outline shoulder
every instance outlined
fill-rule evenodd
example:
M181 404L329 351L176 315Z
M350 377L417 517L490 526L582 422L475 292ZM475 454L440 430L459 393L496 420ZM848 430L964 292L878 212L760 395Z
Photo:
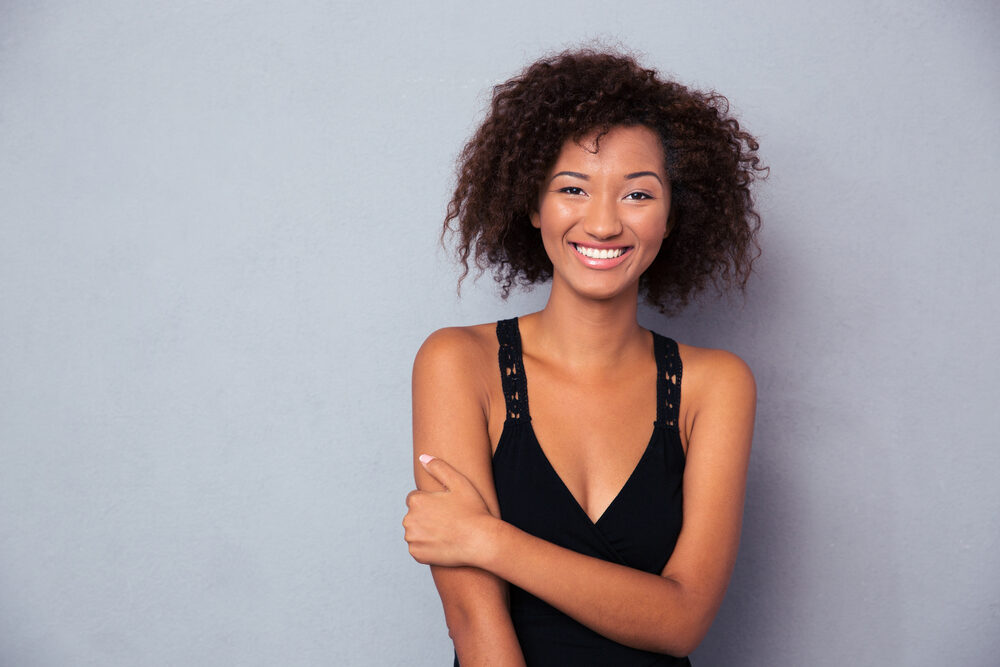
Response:
M495 329L495 324L478 324L480 325L448 327L436 330L427 337L419 349L414 362L415 369L419 367L463 364L482 360L491 350L495 353L497 347Z
M699 347L683 344L678 344L683 370L683 393L687 399L693 399L697 406L718 402L736 401L753 405L756 400L756 385L754 376L748 364L740 356L725 350Z
M686 454L692 470L706 470L704 466L697 463L706 461L716 454L726 461L744 464L750 449L756 410L756 383L749 365L737 355L724 350L679 345L683 367L680 413L682 443L686 442ZM718 465L712 464L706 469L715 470Z
M494 324L480 324L480 325L449 327L436 330L428 336L419 349L414 360L413 379L415 387L424 380L446 381L450 386L461 385L468 386L472 383L477 383L485 379L485 375L491 367L489 360L496 357L497 344Z

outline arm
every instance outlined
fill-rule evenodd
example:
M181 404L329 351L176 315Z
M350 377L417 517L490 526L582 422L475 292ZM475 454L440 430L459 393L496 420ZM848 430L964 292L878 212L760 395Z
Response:
M499 517L499 508L492 475L491 448L487 429L485 384L477 382L475 368L482 366L472 334L455 328L433 333L417 353L413 373L413 433L415 477L418 489L436 491L443 488L415 458L424 453L440 456L460 466L492 515ZM507 602L507 583L494 575L474 567L443 567L432 565L431 572L443 604L446 622L462 667L488 664L521 666L524 662L510 617Z
M474 500L460 478L461 474L442 461L430 461L426 467L445 483L449 491L421 501L451 527L450 540L430 538L421 543L418 556L444 562L465 562L483 568L541 598L602 635L629 646L676 655L687 655L700 643L719 608L734 565L738 545L756 398L753 377L746 365L734 355L713 351L702 377L708 377L703 387L685 387L695 406L688 418L689 445L684 480L684 524L673 554L660 576L573 552L527 534L487 514L473 511Z

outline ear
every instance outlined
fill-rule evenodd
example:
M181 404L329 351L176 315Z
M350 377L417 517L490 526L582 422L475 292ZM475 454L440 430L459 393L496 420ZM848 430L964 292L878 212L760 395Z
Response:
M663 237L665 240L676 226L676 220L674 210L672 206L667 217L665 232Z
M529 215L532 226L536 228L536 229L540 229L540 213L536 210L530 213Z

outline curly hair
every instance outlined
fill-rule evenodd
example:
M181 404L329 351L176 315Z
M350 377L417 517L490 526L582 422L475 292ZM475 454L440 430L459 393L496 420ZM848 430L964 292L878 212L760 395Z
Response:
M468 275L470 257L481 273L491 269L505 299L515 285L529 286L552 278L552 265L528 216L537 209L541 186L566 140L578 141L596 131L598 138L615 126L647 126L660 137L671 188L671 230L653 263L640 279L640 292L662 312L674 312L686 306L692 296L711 283L721 291L734 286L744 290L754 259L761 253L755 237L761 224L749 186L767 171L757 156L758 142L729 115L729 101L718 93L694 91L639 65L633 56L587 49L566 51L531 64L519 75L495 87L487 116L458 157L456 187L445 217L443 236L453 231L458 237L457 253L464 269L458 284Z

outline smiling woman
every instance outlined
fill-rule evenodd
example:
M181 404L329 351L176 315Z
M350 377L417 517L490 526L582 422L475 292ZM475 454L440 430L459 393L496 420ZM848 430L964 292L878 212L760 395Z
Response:
M707 284L742 287L749 276L759 222L749 188L760 170L755 141L727 114L725 98L690 91L619 54L576 51L540 61L495 89L491 111L460 157L457 187L444 224L458 234L460 261L493 270L506 296L515 284L553 281L546 308L517 319L435 331L417 353L413 374L414 461L417 489L408 494L404 536L414 559L431 565L459 664L540 665L684 665L716 615L736 559L755 406L755 384L747 365L731 353L686 345L638 326L639 294L663 311L678 309Z
M533 227L540 229L545 252L553 264L553 285L589 289L594 298L607 299L637 281L655 259L668 232L669 191L661 143L656 135L645 126L611 128L601 138L597 131L579 142L569 141L562 147L539 198L538 209L529 215Z

